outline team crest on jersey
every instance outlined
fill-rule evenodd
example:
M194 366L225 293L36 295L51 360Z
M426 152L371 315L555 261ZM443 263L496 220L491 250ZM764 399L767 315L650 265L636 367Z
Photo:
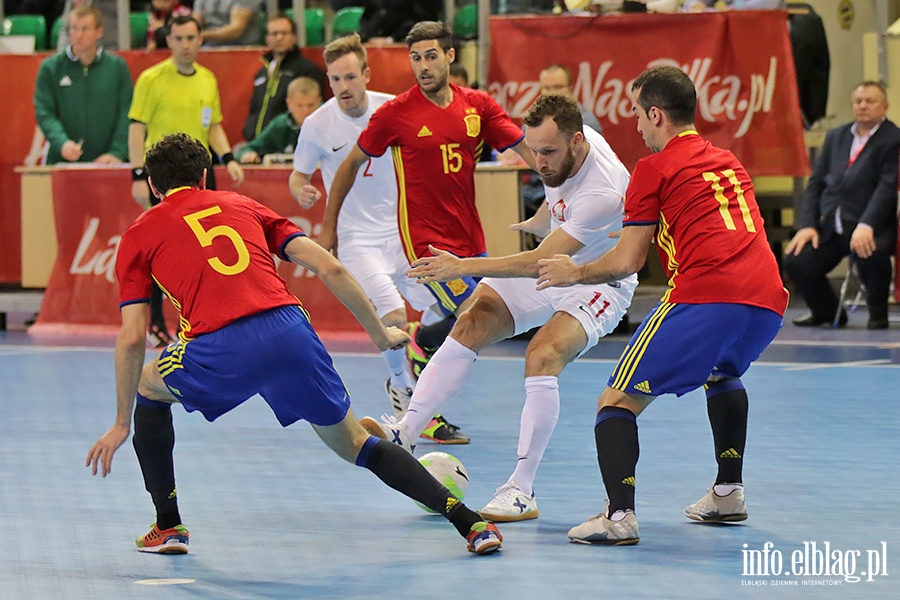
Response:
M465 292L468 286L467 286L466 282L461 279L455 279L446 283L448 289L456 296L458 296Z
M479 114L475 113L475 109L471 108L466 110L467 114L465 115L464 120L466 127L466 132L469 137L478 137L481 131L481 120Z
M566 205L564 200L560 198L551 208L551 213L558 221L565 222L565 214Z

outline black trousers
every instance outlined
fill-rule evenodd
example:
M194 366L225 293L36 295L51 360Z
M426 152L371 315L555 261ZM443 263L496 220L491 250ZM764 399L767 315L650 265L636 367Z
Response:
M795 284L797 291L805 301L815 319L827 322L834 318L838 308L839 299L827 280L827 274L835 268L846 255L850 254L850 234L835 235L823 243L820 238L819 248L815 249L808 243L798 255L784 255L782 262L783 268ZM887 243L879 243L875 253L865 260L855 255L851 259L856 263L860 278L866 288L868 305L870 318L886 318L890 283L892 274L891 259L895 245Z

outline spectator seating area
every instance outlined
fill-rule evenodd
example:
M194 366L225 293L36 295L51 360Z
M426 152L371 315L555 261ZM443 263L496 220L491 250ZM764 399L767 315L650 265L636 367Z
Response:
M328 37L324 11L320 8L309 8L305 10L306 46L323 46L327 40L359 31L360 21L364 11L362 7L351 6L338 10L333 20L331 38ZM3 19L0 36L15 36L30 35L35 37L35 51L55 50L64 21L62 16L57 18L52 25L48 37L46 20L40 15L13 15ZM460 39L469 40L478 38L478 4L468 4L458 8L454 18L454 31ZM130 17L132 49L146 46L146 31L150 16L150 12L131 12ZM265 38L266 19L263 13L260 23L262 38ZM293 20L293 10L289 9L284 12Z

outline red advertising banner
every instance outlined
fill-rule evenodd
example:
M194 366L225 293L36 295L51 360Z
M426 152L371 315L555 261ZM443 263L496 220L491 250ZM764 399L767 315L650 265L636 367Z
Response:
M0 284L18 284L21 280L20 179L13 169L23 164L31 148L35 132L35 124L33 104L34 84L39 65L50 53L31 55L0 55L0 68L6 80L15 83L6 87L0 98L0 113L9 116L4 123L3 143L0 147ZM233 145L241 140L241 130L248 111L253 76L262 64L259 58L265 48L245 50L203 50L198 59L199 63L211 69L218 79L224 119L223 125ZM392 93L403 92L415 83L409 64L408 51L405 45L368 48L368 58L372 73L369 89ZM143 70L170 56L168 52L135 50L120 53L128 63L133 79ZM321 66L325 65L320 48L305 48L303 54Z
M647 68L662 65L678 66L690 76L698 90L697 129L715 145L732 150L752 176L803 176L809 173L786 16L782 11L728 11L696 14L634 14L596 17L560 16L532 17L491 17L490 22L491 39L489 92L512 117L521 119L540 92L537 78L542 68L556 62L570 68L577 100L597 115L607 139L629 169L648 151L637 129L631 110L630 87L634 78Z
M58 255L33 332L63 331L72 326L94 326L103 329L117 328L121 323L118 306L118 285L115 278L115 260L121 236L141 210L131 197L130 171L121 169L62 169L52 174L55 219L58 233ZM311 315L314 326L319 330L335 332L361 331L361 327L348 311L313 274L303 267L286 261L279 261L278 272ZM319 203L309 210L301 209L288 192L289 168L248 168L246 182L235 190L256 200L290 219L312 237L320 230L325 203ZM216 173L219 189L230 189L228 174L219 166ZM171 328L178 322L174 308L166 303L170 313L168 321ZM313 184L325 192L318 172L313 178Z

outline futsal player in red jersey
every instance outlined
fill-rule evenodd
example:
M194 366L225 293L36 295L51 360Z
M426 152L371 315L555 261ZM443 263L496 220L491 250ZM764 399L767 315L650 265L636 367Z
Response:
M360 168L372 158L391 150L393 156L398 188L398 225L404 250L410 263L421 257L430 256L429 245L444 249L460 257L484 256L486 250L482 227L475 203L474 170L485 145L502 150L512 147L533 167L534 161L524 142L524 133L491 97L483 92L449 83L449 68L455 57L451 31L444 23L427 21L415 24L406 39L417 85L381 106L373 115L358 141L337 171L331 187L319 242L328 250L337 243L335 229L339 212ZM446 337L452 325L452 318L475 290L477 278L461 277L448 282L432 282L427 285L447 319L436 324L412 328L413 341L409 352L416 377L430 356ZM445 431L438 417L425 430L421 436L442 443L468 443L468 437L461 441L459 431Z
M116 342L117 417L114 425L91 447L85 465L107 476L116 450L128 439L134 414L134 447L158 517L151 530L136 540L139 551L170 554L187 554L189 537L178 510L173 461L174 435L171 406L174 401L212 421L259 393L284 427L306 419L325 444L342 458L370 470L386 484L446 517L468 541L468 549L480 555L499 549L501 534L442 487L406 449L367 434L352 414L348 392L299 303L275 270L272 254L308 267L349 308L379 349L404 346L410 338L398 328L385 328L362 289L339 261L307 237L293 223L247 197L235 193L205 190L205 177L210 165L208 152L201 143L183 133L165 137L146 153L150 189L162 202L141 215L122 235L116 264L123 324ZM179 340L163 349L158 357L143 366L148 297L155 279L182 312Z
M610 501L606 511L569 531L569 541L613 545L637 544L640 538L634 512L635 470L639 454L636 418L659 394L681 395L704 385L706 389L708 415L712 427L718 470L714 485L704 497L684 510L687 517L706 523L741 521L748 518L741 473L747 426L748 398L740 377L773 339L780 328L788 297L765 233L749 176L734 155L703 140L695 130L696 90L688 75L675 67L659 67L643 72L632 85L638 130L654 154L637 162L626 194L623 230L616 246L595 261L577 266L565 255L539 261L538 288L614 281L641 269L653 239L670 285L659 303L639 327L620 358L598 402L599 409L594 427L599 466Z

